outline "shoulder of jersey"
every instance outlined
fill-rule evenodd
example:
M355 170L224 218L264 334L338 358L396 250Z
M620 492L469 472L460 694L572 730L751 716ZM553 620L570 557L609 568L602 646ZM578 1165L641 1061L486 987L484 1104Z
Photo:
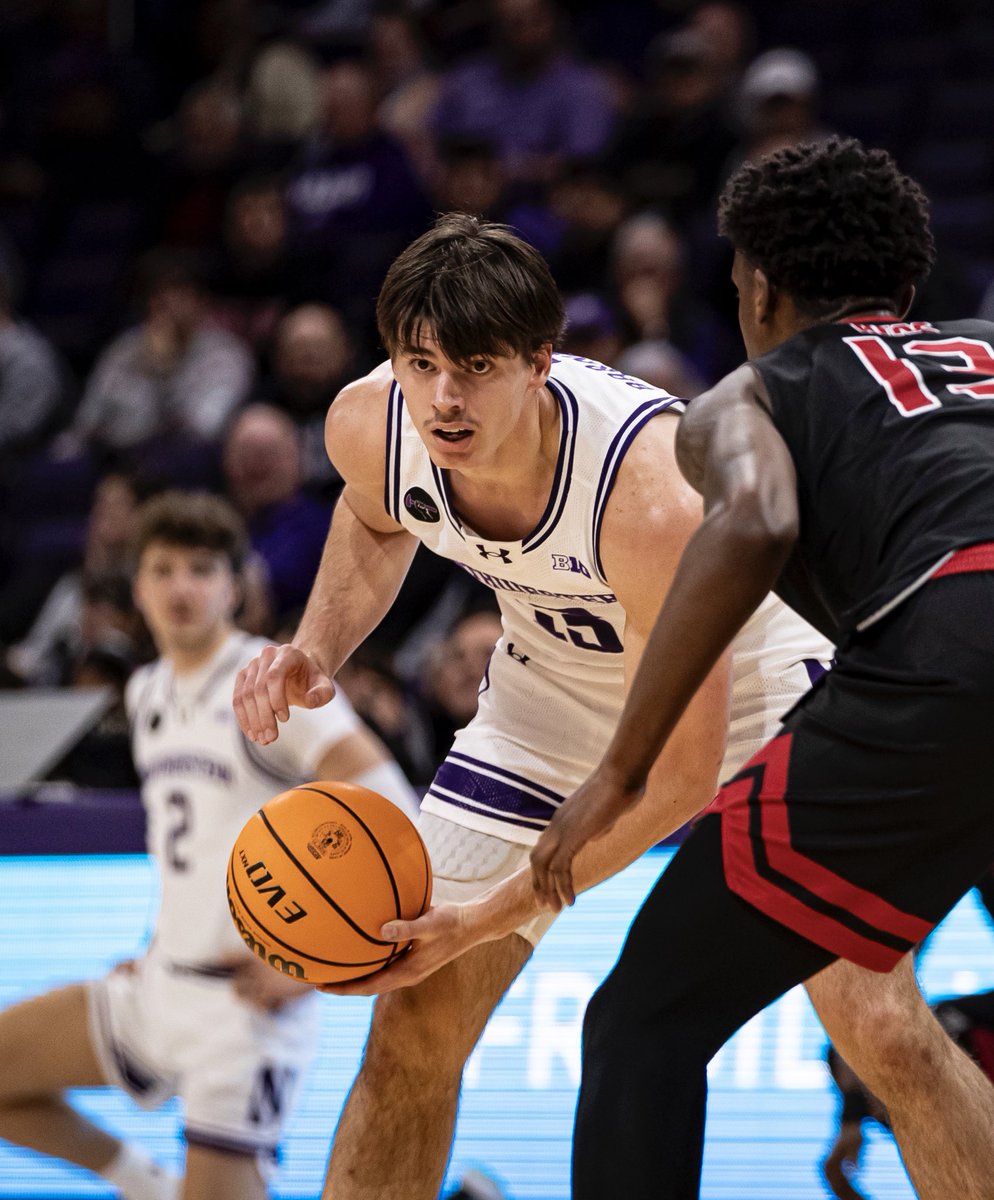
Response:
M553 357L552 368L550 374L552 381L575 391L581 392L592 387L613 393L622 401L633 406L648 400L674 400L674 406L683 407L683 402L664 389L600 362L579 356L557 353Z
M152 662L137 668L128 679L125 689L125 707L127 712L132 712L146 689L150 686L154 679L161 660L157 659Z

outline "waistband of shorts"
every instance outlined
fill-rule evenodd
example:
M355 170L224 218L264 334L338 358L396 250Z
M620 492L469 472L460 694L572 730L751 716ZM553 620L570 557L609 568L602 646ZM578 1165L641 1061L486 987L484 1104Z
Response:
M975 572L994 571L994 541L976 544L953 552L931 575L931 580L950 575Z
M220 980L227 980L233 977L236 969L230 965L206 963L186 963L173 960L168 960L165 965L167 970L170 974Z

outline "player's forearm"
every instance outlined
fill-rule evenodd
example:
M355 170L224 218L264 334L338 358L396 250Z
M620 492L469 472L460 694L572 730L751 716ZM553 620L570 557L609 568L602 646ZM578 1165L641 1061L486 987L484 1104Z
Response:
M642 788L662 748L697 689L742 626L773 587L794 543L791 534L757 528L729 507L713 509L688 544L643 655L618 726L601 767L626 793Z
M416 541L406 532L386 533L372 529L357 517L344 498L336 507L312 591L293 644L310 655L329 676L333 675L352 652L379 623L392 604L409 567L416 547Z
M574 864L574 881L577 893L586 891L623 870L661 840L682 827L712 801L716 788L718 760L708 762L706 746L703 760L686 772L664 763L649 778L646 801L622 816L608 833L587 845L577 854ZM468 916L480 941L495 940L512 932L547 908L533 888L530 867L523 867L470 903Z

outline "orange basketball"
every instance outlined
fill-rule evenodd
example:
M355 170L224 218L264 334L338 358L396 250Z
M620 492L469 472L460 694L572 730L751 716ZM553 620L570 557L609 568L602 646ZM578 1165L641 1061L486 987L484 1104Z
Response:
M232 918L247 947L273 968L292 977L318 984L341 982L371 974L388 964L409 946L383 940L379 930L388 919L414 919L428 908L433 883L427 852L412 822L401 809L374 791L346 782L313 782L296 787L267 802L244 826L232 849L227 872L227 895Z

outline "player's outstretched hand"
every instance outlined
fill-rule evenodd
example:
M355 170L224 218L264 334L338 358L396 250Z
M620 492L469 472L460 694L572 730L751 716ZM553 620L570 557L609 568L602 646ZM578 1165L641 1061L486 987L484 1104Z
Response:
M401 942L413 940L411 947L386 968L361 979L344 983L323 985L319 990L330 994L352 996L370 996L397 990L417 984L482 940L472 922L467 905L444 904L430 909L420 917L411 921L393 920L383 927L380 935L387 940Z
M531 851L532 885L542 905L555 911L574 903L576 894L573 877L573 861L578 852L589 842L607 833L624 811L633 806L642 794L641 789L627 790L602 767L596 770L581 787L563 802Z
M288 720L290 706L316 708L328 703L334 695L334 684L307 653L291 645L271 646L266 647L237 674L233 696L233 705L240 727L249 740L265 745L275 741L279 734L278 723Z

